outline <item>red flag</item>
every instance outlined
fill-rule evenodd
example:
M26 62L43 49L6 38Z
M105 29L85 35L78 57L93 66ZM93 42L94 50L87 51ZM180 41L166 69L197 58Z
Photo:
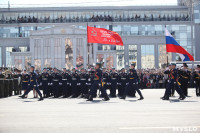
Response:
M117 32L112 31L102 28L98 28L87 26L87 31L88 43L95 43L106 44L115 45L119 45L123 46L123 42L120 36Z

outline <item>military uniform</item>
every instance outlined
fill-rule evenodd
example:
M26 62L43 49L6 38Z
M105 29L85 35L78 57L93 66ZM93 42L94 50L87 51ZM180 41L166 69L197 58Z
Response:
M86 84L88 79L88 75L84 72L83 71L80 75L80 81L81 95L82 99L84 96L85 95L88 93L87 90L87 85Z
M17 95L21 94L20 93L20 89L19 91L20 88L18 83L19 81L19 77L18 73L15 72L13 75L13 82L14 88L13 86L14 90L14 94Z
M121 85L119 87L121 88L118 88L119 94L120 97L124 95L124 90L125 92L126 85L128 82L128 77L127 73L123 72L121 74L120 72L120 76L119 74L121 81Z
M90 89L89 95L89 99L86 101L93 101L93 97L94 97L96 93L98 88L100 87L100 89L101 93L103 96L105 101L109 100L109 98L104 87L101 87L102 85L102 70L99 68L95 70L94 74L95 78L94 76L94 81ZM96 64L99 65L100 68L100 64L98 63Z
M177 78L178 72L176 68L168 70L167 70L163 73L168 74L168 78L169 78L165 92L164 97L161 98L164 100L169 100L169 97L171 93L170 90L171 92L171 88L175 88L175 89L180 96L179 99L184 100L185 98L185 96L179 85L179 82L177 82Z
M67 72L63 72L62 75L62 86L63 96L65 97L69 97L71 94L70 87L71 81L71 77L69 73Z
M188 86L190 79L190 71L188 70L181 69L180 71L179 69L179 73L178 76L179 74L179 79L178 80L180 83L180 87L182 90L185 96L188 96Z
M41 75L41 84L40 84L42 88L43 92L43 97L46 98L49 96L49 91L48 86L50 82L49 75L47 72L43 72Z
M135 89L139 95L141 97L137 100L141 100L145 98L143 97L141 92L138 87L138 77L137 73L135 69L130 69L128 76L128 82L124 92L123 98L122 96L121 99L125 99L128 92L128 90L133 89Z
M33 87L35 89L38 94L39 94L40 98L39 100L43 100L43 98L41 93L38 87L37 77L37 73L34 71L34 66L31 66L32 69L33 67L33 71L31 72L30 73L30 83L27 90L26 91L22 96L18 96L24 98L25 98L26 95L32 90L33 90Z
M29 85L30 85L30 75L28 74L22 74L22 90L26 91L27 90Z
M0 74L0 98L3 98L4 97L4 93L5 89L4 87L5 75L1 73Z
M118 75L116 72L111 72L110 74L111 78L111 82L110 95L112 97L116 97L117 81Z
M5 93L4 91L5 97L10 96L12 96L13 90L13 78L11 73L9 72L10 73L6 74L5 85Z
M79 86L80 80L80 76L78 75L77 71L76 71L72 73L72 79L71 84L72 94L72 98L74 98L78 97L79 93L80 85Z
M59 83L61 83L61 77L58 72L53 72L52 75L52 82L53 94L54 98L60 97L59 96L60 87Z
M200 96L200 71L198 70L194 72L194 76L193 77L196 89L196 96Z

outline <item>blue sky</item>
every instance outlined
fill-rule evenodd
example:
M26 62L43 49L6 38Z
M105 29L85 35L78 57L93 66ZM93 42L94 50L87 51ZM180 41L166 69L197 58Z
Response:
M175 5L177 4L177 0L72 0L74 1L68 0L10 0L11 8L14 7L24 7L39 6L43 7L54 6L129 6L150 5L148 6L155 5ZM7 7L8 1L8 0L0 0L0 7Z

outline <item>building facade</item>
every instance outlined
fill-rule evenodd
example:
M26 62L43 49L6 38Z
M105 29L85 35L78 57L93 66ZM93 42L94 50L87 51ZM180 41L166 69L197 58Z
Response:
M194 56L195 60L200 60L199 49L200 51L200 5L198 1L189 4L182 0L179 1L177 6L131 6L121 7L64 7L27 8L0 8L0 66L5 66L9 67L13 66L21 69L24 68L28 69L31 65L35 65L37 69L41 69L45 67L56 67L60 69L64 67L70 69L74 67L82 68L82 67L86 68L89 63L91 65L96 62L104 62L104 67L110 68L115 67L118 69L124 68L128 68L129 64L136 61L137 68L160 68L166 65L167 62L164 30L166 25L167 28L175 38L188 52ZM87 44L87 25L112 30L120 34L124 43L124 46L117 46L97 44ZM175 54L168 53L169 61L175 61L181 59Z

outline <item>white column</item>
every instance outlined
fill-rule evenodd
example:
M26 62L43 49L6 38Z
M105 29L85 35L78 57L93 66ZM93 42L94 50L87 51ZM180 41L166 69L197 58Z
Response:
M44 38L41 38L41 45L40 43L41 47L41 71L44 67L44 41L45 43Z
M51 56L52 54L51 59L51 66L54 67L55 66L54 63L54 48L55 38L51 38L50 40L51 48Z
M117 58L116 60L116 54L113 54L113 58L114 62L113 60L114 66L114 68L118 69L115 67L117 67L116 62Z
M86 38L83 38L83 55L84 65L83 63L84 67L85 69L87 67L88 57L87 44L87 42Z
M25 67L25 56L27 55L22 55L22 69L26 68Z
M106 65L107 61L106 63L107 54L104 54L103 58L104 56L104 65L105 69L106 67L107 63Z
M35 58L34 53L34 39L32 38L30 38L30 45L31 59L31 65L34 65L34 56Z
M73 45L72 43L73 46L73 67L76 67L76 38L71 38L72 40Z
M65 38L63 36L61 43L62 51L61 55L62 54L61 58L61 62L62 68L65 67Z

